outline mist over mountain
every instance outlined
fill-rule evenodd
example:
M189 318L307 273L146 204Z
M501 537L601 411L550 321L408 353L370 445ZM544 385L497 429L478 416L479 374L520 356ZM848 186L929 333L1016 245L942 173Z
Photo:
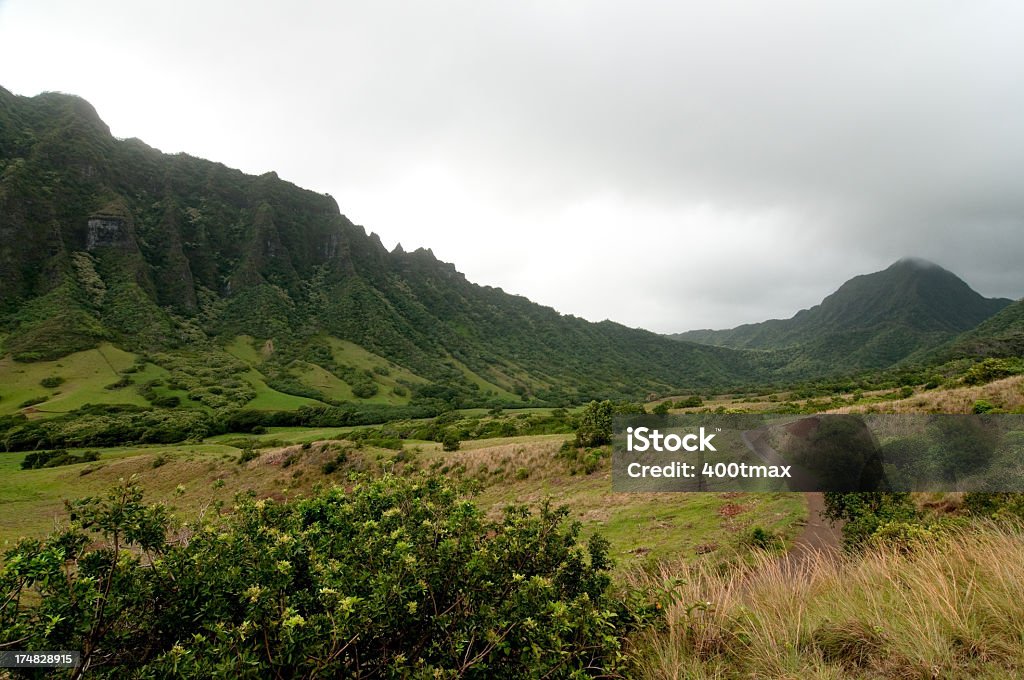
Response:
M984 298L949 271L923 260L902 259L883 271L850 279L819 305L791 317L719 331L692 331L668 337L610 322L591 323L494 288L475 285L427 249L387 251L378 237L347 219L331 196L304 190L271 173L255 176L184 154L166 155L135 139L117 140L86 100L58 93L20 98L0 88L0 338L2 353L22 362L51 360L108 343L162 366L219 361L237 389L224 396L207 375L187 398L203 405L243 407L265 389L323 403L373 399L399 404L430 396L454 403L575 402L603 396L630 397L761 385L886 368L949 343L1006 307L1010 300Z
M939 345L976 326L1009 305L1011 300L984 298L957 276L936 264L917 258L903 258L882 271L855 277L846 282L817 306L800 311L789 319L775 319L725 330L696 330L672 335L675 339L729 348L785 351L790 357L783 371L792 375L813 373L826 374L837 367L852 370L880 369L891 366L923 349Z

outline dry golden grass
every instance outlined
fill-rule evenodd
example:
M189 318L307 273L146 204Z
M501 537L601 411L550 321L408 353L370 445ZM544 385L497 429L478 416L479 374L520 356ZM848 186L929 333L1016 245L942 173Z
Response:
M671 589L676 601L666 609L667 628L647 633L635 642L641 676L651 678L1004 678L1024 675L1024 536L1020 527L986 525L979 529L946 535L907 554L880 547L859 557L820 554L794 567L792 561L764 555L750 565L724 575L704 564L666 564L656 576L637 571L629 576L635 586L649 587L682 578L681 584Z
M985 400L1006 411L1024 408L1024 375L1019 375L977 386L968 386L922 392L905 399L879 403L848 406L828 411L830 413L855 413L876 412L909 413L971 413L975 402L979 400Z

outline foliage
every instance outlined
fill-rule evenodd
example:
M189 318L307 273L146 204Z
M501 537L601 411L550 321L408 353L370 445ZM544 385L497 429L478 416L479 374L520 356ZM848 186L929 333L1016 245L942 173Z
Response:
M448 430L442 440L442 449L447 452L457 451L460 447L460 441L457 433L453 430Z
M963 378L963 382L968 385L974 385L983 384L1023 372L1022 371L1021 361L1012 359L987 358L969 368Z
M98 460L100 454L96 451L87 451L77 454L69 452L63 449L46 450L27 453L20 465L20 469L41 469L94 461Z
M171 523L164 507L144 504L140 489L130 482L104 496L69 503L71 526L43 541L24 540L7 552L0 576L0 636L26 649L78 649L89 677L331 677L346 676L519 678L524 677L575 677L614 673L623 663L618 605L609 598L607 543L598 536L581 545L578 524L566 522L566 509L510 507L501 521L489 521L448 482L438 478L387 478L358 485L349 493L337 488L309 499L287 504L241 499L230 517L191 528L188 542L170 542Z
M750 532L748 540L749 544L758 549L770 551L780 551L784 546L782 539L776 534L759 526L755 526Z
M843 521L842 533L845 546L849 549L862 549L880 528L893 522L910 522L919 518L919 514L911 502L909 493L878 492L850 493L829 492L824 494L825 500L825 516L832 521Z
M964 507L970 515L995 519L1013 519L1020 520L1024 519L1024 495L1017 493L1000 492L996 493L988 492L971 492L964 495L963 502Z
M4 351L20 361L52 359L108 341L157 356L215 348L239 334L270 342L275 353L316 364L347 383L356 400L415 394L431 406L574 405L596 398L637 398L652 392L744 384L763 375L760 359L748 354L678 342L653 333L607 322L593 324L489 287L476 286L427 250L389 252L378 239L344 217L333 198L291 185L271 173L253 177L215 163L181 154L165 155L136 140L115 140L91 107L80 99L54 93L28 99L0 91L0 141L4 207L0 227L19 248L0 251L0 320ZM165 355L156 362L173 373L169 383L209 409L240 408L255 395L244 380L215 394L209 381L181 373ZM321 352L327 337L345 340L384 360L371 366L356 366ZM270 385L313 398L314 384L271 375ZM106 231L101 239L91 221L101 219Z
M592 401L585 406L579 416L576 428L576 447L592 447L612 443L612 423L614 408L612 402L606 400L601 402Z

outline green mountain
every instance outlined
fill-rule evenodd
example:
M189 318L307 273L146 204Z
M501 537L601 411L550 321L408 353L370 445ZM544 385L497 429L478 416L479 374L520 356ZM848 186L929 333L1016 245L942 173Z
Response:
M333 198L296 187L271 173L255 176L184 154L166 155L136 139L116 140L91 106L78 97L52 93L22 98L0 88L0 358L0 413L29 408L48 414L82 402L229 408L276 408L359 401L394 405L429 399L468 404L534 401L569 403L600 396L630 396L744 384L761 374L747 354L670 339L610 322L590 323L493 288L476 285L427 250L387 252L379 239L343 216ZM58 386L39 387L40 379Z
M930 355L946 359L994 357L999 358L1024 356L1024 300L1019 300L1004 308L995 315L987 319L976 327L958 336L942 348L932 351Z
M788 357L778 375L795 377L887 368L923 349L936 347L973 328L1009 305L1011 300L985 298L973 290L957 276L937 265L919 259L905 258L880 272L854 277L816 306L799 312L791 318L744 325L729 330L697 330L670 336L679 340L738 349L777 350Z

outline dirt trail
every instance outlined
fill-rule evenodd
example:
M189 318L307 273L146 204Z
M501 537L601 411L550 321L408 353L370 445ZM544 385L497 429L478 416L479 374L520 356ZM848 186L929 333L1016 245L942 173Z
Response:
M839 552L841 545L841 534L840 527L832 525L825 516L824 494L820 492L807 492L805 496L808 508L808 518L807 523L789 551L782 558L784 567L793 572L801 571L809 557L822 552ZM768 464L779 464L783 462L781 456L767 443L767 430L763 428L742 433L742 440L746 446Z
M808 558L817 553L828 552L839 552L841 548L841 533L840 528L832 525L824 515L824 494L819 492L805 493L808 510L808 520L800 535L796 539L792 547L782 558L786 566L796 570L802 569Z

